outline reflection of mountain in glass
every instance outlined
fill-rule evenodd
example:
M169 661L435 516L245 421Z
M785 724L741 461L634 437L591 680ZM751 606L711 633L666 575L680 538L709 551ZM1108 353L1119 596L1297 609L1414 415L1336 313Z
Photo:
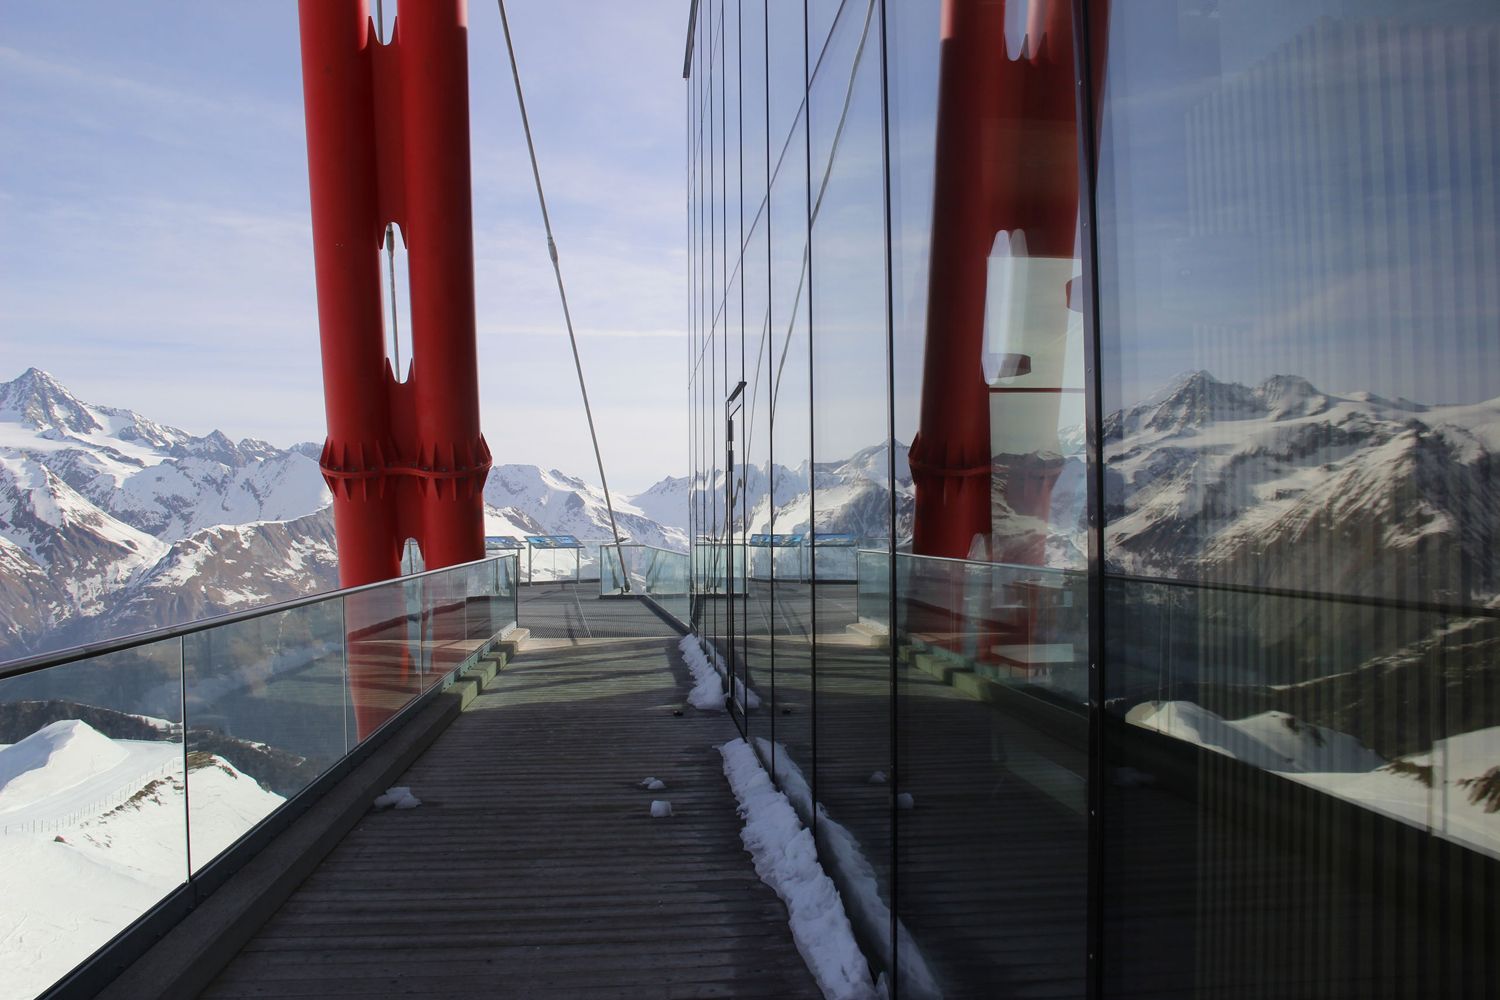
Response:
M1295 376L1275 376L1254 388L1223 382L1202 371L1180 377L1159 393L1105 419L1106 557L1113 571L1341 594L1466 603L1491 601L1497 590L1496 536L1500 523L1496 454L1500 449L1500 399L1471 405L1430 406L1363 393L1334 396Z
M1143 402L1107 416L1104 427L1105 539L1108 568L1129 577L1105 580L1109 708L1133 724L1189 740L1461 841L1500 852L1500 847L1500 661L1496 555L1500 399L1471 405L1426 405L1364 393L1334 395L1294 376L1276 376L1254 387L1223 382L1200 370L1180 377ZM1333 745L1349 750L1339 767L1324 759Z

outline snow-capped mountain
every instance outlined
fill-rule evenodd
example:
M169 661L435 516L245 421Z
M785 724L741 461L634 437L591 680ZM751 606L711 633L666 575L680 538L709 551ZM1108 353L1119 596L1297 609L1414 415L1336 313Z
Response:
M675 477L669 476L659 481L643 492L627 497L631 504L662 526L676 528L686 533L689 522L689 505L692 492L692 481L689 476Z
M1500 399L1470 405L1423 405L1362 392L1336 396L1294 376L1276 376L1255 387L1225 383L1202 371L1180 377L1158 394L1105 420L1107 551L1112 566L1121 571L1368 596L1402 596L1418 580L1425 600L1486 600L1500 590L1500 462Z
M11 656L183 621L250 604L282 600L331 587L337 577L327 493L314 458L249 438L235 443L218 430L201 438L127 410L84 403L48 373L33 368L0 387L0 656Z
M33 368L0 387L0 659L148 629L332 589L337 586L337 560L329 496L318 467L319 444L307 442L285 450L255 439L233 440L217 430L201 438L123 409L85 403L47 372ZM487 534L573 534L588 541L610 537L603 491L581 479L523 464L493 468L485 490ZM677 520L663 523L627 498L615 499L621 533L641 543L685 551L686 501ZM651 494L649 505L672 491L670 484Z
M605 496L601 488L556 470L543 470L533 465L496 465L490 472L484 490L487 535L570 534L584 541L612 538ZM619 532L631 542L683 551L688 547L683 526L659 522L634 503L634 498L614 496L614 512Z
M122 523L169 544L208 526L299 518L329 503L315 459L248 438L236 443L217 430L201 438L149 420L131 411L82 403L48 373L32 368L10 383L0 385L0 456L22 456L41 466L94 507Z
M803 462L795 468L774 463L768 468L754 464L743 470L744 481L736 484L736 494L749 500L748 515L742 519L737 506L734 523L747 534L772 532L785 534L805 532L811 528L828 533L849 533L865 539L885 538L890 534L889 450L884 443L862 449L847 459L814 463ZM670 502L685 521L690 503L724 503L726 484L722 469L715 477L700 477L696 485L685 479L664 480L633 500L641 506L661 510ZM898 535L909 535L913 493L907 446L897 441L895 454L896 498Z

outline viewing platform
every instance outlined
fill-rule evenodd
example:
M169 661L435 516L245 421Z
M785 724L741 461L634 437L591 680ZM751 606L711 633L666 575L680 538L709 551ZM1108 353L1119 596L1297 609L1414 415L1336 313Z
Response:
M683 703L692 681L675 648L676 633L637 601L593 602L582 616L572 585L525 593L522 613L570 623L593 620L587 635L531 639L521 659L505 668L398 781L421 799L421 808L371 813L349 834L201 995L215 998L421 995L431 997L816 997L820 995L794 947L782 902L757 876L739 841L735 801L714 748L738 735L726 714L699 712ZM671 802L671 817L652 818L652 800ZM664 791L646 791L639 783L650 776L666 782ZM567 629L547 624L533 627L533 636Z

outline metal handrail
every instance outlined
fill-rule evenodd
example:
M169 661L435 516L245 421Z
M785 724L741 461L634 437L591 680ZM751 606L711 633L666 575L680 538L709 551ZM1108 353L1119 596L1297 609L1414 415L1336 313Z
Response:
M413 580L417 580L515 557L509 553L349 588L329 591L257 607L112 639L83 644L19 659L0 665L0 680L11 678L94 657L116 653L213 629L290 611Z

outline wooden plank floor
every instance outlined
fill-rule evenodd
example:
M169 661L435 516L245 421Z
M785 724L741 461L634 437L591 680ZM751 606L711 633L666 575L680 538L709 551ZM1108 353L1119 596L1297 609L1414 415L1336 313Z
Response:
M402 779L424 803L417 810L371 813L358 825L202 995L206 997L679 997L816 997L820 995L790 937L784 905L758 878L740 843L735 805L714 746L737 735L729 717L684 706L689 678L671 639L539 641L498 677ZM675 815L668 819L649 818L651 799L669 799ZM647 775L664 779L668 789L653 794L636 786Z

